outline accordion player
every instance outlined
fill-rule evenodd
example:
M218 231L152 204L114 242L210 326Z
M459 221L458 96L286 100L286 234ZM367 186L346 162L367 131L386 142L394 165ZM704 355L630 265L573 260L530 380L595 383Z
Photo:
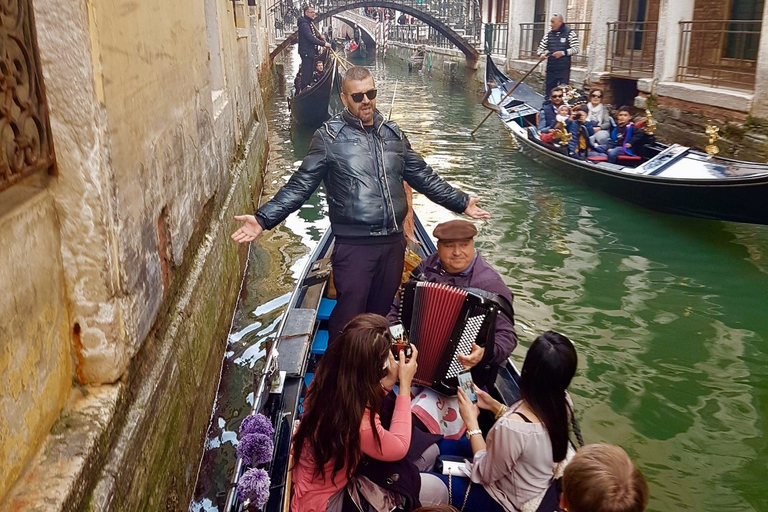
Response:
M456 395L457 375L463 368L456 356L460 354L469 355L473 342L484 348L487 360L494 352L495 329L497 316L503 314L513 320L512 305L502 297L490 292L473 288L466 288L426 281L411 280L405 283L401 288L398 316L404 327L409 339L419 350L419 366L413 382L427 386L443 394ZM495 370L491 375L479 375L484 365L478 365L472 369L473 379L478 385L491 384L496 374Z

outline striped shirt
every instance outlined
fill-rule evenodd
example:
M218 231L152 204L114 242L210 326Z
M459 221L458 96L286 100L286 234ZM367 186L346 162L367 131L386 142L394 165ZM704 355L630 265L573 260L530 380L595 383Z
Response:
M577 55L580 51L580 46L578 36L575 30L571 29L568 36L568 40L569 48L565 52L565 56L572 56ZM541 40L537 50L538 55L544 55L547 53L549 36L551 32L547 32Z

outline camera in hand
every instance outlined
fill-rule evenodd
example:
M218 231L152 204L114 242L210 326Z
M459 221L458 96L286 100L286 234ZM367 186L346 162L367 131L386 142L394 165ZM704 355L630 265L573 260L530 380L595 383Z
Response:
M392 350L395 360L399 360L399 354L401 350L404 352L406 358L410 358L412 353L411 346L407 339L407 337L402 323L397 323L389 327L392 340Z

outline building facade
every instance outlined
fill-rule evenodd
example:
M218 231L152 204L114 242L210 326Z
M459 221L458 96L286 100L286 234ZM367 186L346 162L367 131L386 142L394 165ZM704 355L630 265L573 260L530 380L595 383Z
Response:
M512 71L525 72L533 66L538 42L549 27L547 22L553 13L563 13L569 26L579 32L582 54L573 60L571 82L580 87L600 87L605 89L607 101L616 106L627 104L641 108L650 107L659 117L659 136L670 141L701 147L705 144L704 126L710 122L719 125L725 137L719 143L724 154L748 160L766 161L768 154L765 123L761 120L768 119L768 82L768 38L761 37L762 27L768 23L768 11L763 0L613 0L607 1L585 0L524 0L514 4L510 12L507 64Z
M201 452L209 415L199 413L200 404L213 401L229 318L239 285L243 254L228 239L232 214L250 210L267 151L261 79L269 74L266 18L259 7L228 0L172 0L161 2L10 0L2 9L0 35L3 39L2 92L5 98L0 183L0 292L0 510L75 509L87 499L92 509L159 510L167 499L188 500L197 469L187 467L188 457Z

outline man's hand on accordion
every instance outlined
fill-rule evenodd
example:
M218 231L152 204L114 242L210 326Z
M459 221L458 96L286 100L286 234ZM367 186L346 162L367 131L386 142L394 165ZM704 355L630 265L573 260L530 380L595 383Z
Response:
M485 349L473 343L470 354L466 355L461 354L457 354L456 359L457 357L458 362L462 365L464 369L470 369L478 365L483 359L485 353Z

